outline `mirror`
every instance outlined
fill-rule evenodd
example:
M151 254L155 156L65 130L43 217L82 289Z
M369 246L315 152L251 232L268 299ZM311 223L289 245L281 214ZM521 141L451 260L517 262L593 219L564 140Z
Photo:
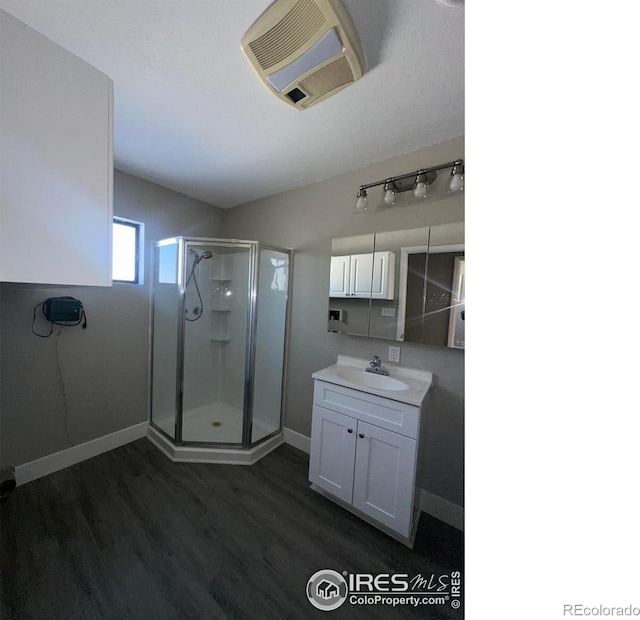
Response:
M406 252L407 270L407 286L399 293L406 298L406 311L400 315L405 317L405 325L398 325L398 337L404 332L403 340L436 346L464 349L464 278L465 274L464 235L464 222L438 225L430 228L428 251L426 255L422 252ZM426 260L426 278L417 275L423 273ZM420 287L423 291L418 294Z
M369 335L369 312L373 271L374 233L342 238L332 240L332 250L329 292L329 312L328 331L365 336Z
M406 322L416 321L421 323L422 317L422 308L420 300L426 271L426 260L421 266L411 265L419 269L414 278L408 277L407 262L402 260L407 256L406 251L421 252L424 257L427 253L429 236L429 227L406 230L382 232L376 233L374 243L374 253L388 253L395 258L389 261L395 263L394 275L391 284L394 288L394 293L385 299L372 299L370 317L369 336L379 338L398 340L404 340L405 331L404 326ZM419 306L414 308L414 315L406 316L406 299L407 283L412 284L416 294L409 299L411 310L411 302L416 302Z
M387 231L369 235L333 240L329 313L329 331L454 348L464 349L464 222L400 231ZM370 252L363 251L370 242L373 246ZM350 248L356 248L357 254L351 253Z

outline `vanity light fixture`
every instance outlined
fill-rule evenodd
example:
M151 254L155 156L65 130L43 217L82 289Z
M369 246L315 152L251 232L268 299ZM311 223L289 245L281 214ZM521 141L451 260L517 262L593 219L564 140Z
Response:
M429 195L428 188L436 181L438 171L451 169L446 192L447 195L464 191L464 161L460 159L436 166L393 177L360 186L357 196L354 212L359 213L368 211L367 188L383 185L383 193L379 209L391 208L397 204L396 198L399 192L412 191L414 201L422 201L428 199Z

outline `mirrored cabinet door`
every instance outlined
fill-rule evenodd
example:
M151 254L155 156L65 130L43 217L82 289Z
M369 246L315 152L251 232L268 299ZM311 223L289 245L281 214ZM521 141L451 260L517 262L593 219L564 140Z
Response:
M372 297L369 332L370 337L398 340L405 340L406 307L407 296L411 300L415 299L418 304L416 311L417 321L421 323L422 311L422 291L426 265L416 279L409 277L406 260L407 251L420 251L426 255L429 237L429 227L404 230L380 232L375 234L374 247L374 255L386 256L390 267L387 277L387 288L392 292L383 297ZM416 287L414 292L410 287Z
M465 292L464 221L427 227L377 233L333 240L330 278L329 331L437 346L464 349Z
M464 245L464 222L431 226L428 257L424 316L421 342L424 344L464 349L464 302L464 266L465 262Z
M332 251L329 286L330 290L328 330L352 335L368 336L369 328L369 313L374 263L373 259L374 245L374 233L336 239L332 240Z

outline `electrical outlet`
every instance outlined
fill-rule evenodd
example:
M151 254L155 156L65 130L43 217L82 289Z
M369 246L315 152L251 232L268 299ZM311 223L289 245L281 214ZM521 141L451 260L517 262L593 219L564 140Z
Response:
M400 361L400 347L393 346L389 346L388 349L388 361L390 362L394 362L399 363Z

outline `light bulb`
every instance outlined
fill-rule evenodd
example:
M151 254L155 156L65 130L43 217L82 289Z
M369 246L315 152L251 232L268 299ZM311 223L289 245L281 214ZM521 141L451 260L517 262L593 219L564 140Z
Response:
M418 173L416 177L415 186L414 184L413 194L416 199L424 199L427 194L427 188L426 175L422 173Z
M367 210L368 208L367 193L365 189L361 188L358 192L357 196L357 200L355 205L354 212L362 212Z
M384 195L384 203L389 205L393 204L393 203L395 199L395 192L391 189L386 190L386 191Z
M448 191L451 193L463 191L464 189L464 166L461 162L457 162L453 167L451 173L449 181L449 187Z
M461 173L457 173L452 176L449 185L449 189L453 192L463 191L464 187L464 178Z
M427 186L425 182L421 181L416 184L416 185L414 189L414 197L417 199L421 199L426 197L427 193Z
M395 187L393 181L387 181L384 186L383 204L389 206L393 205L395 201Z

